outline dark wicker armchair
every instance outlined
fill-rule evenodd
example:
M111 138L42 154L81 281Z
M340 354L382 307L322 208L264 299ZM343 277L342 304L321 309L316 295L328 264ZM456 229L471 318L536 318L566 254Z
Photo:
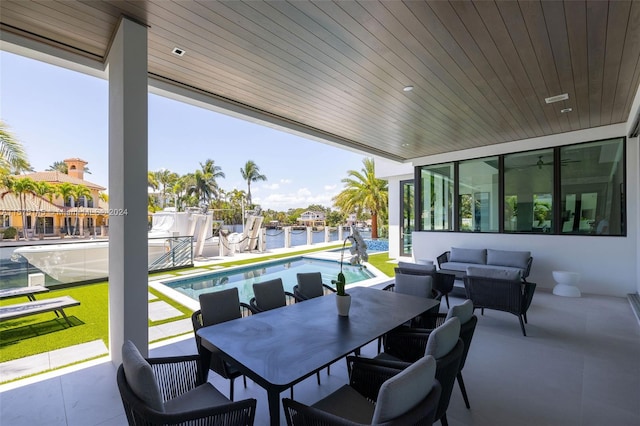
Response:
M472 300L475 308L480 308L483 315L485 308L512 313L518 317L523 335L526 336L525 323L527 323L527 312L530 306L536 287L535 283L521 281L520 277L515 277L507 279L498 278L494 276L487 276L493 272L491 270L476 268L468 268L464 281L467 298Z
M248 399L236 402L232 402L205 380L205 374L201 371L199 355L143 359L131 342L127 342L128 351L138 353L125 359L125 349L123 345L123 363L119 367L117 373L117 383L129 425L214 425L222 424L231 426L235 425L240 426L253 425L255 416L256 399ZM132 376L129 378L126 371Z
M202 343L197 331L204 326L208 326L251 315L253 312L251 308L248 304L240 302L237 287L224 290L202 294L199 296L201 310L196 311L192 314L191 318L195 336L196 345L202 361L207 364L203 366L204 375L207 375L209 369L230 381L229 398L234 400L234 380L242 375L238 369L222 359L218 353L212 352L203 347ZM246 377L242 376L245 388L246 388Z
M350 373L350 383L310 406L286 398L282 400L288 426L359 425L375 424L380 425L432 425L441 393L440 384L435 379L436 363L433 357L425 357L413 364L402 363L382 365L374 363L370 360L349 356L347 360Z

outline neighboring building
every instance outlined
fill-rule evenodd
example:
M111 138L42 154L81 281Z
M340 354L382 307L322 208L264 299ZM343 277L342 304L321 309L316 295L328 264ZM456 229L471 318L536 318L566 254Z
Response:
M68 168L68 174L57 171L49 171L37 172L20 176L29 178L37 182L44 181L54 185L65 183L86 186L90 191L90 196L75 200L72 196L64 200L58 195L52 195L50 201L48 197L42 198L31 194L27 194L24 208L26 223L23 224L23 212L18 197L12 193L5 193L0 199L0 229L12 226L21 231L26 227L28 236L40 235L49 236L68 233L82 234L86 229L94 235L98 234L101 227L108 225L108 204L100 198L100 194L107 189L84 179L84 173L87 162L79 158L71 158L64 160ZM69 222L69 233L66 229L65 219Z
M300 217L296 219L298 223L300 223L305 226L309 226L313 227L318 226L325 226L326 215L324 212L310 211L305 211Z

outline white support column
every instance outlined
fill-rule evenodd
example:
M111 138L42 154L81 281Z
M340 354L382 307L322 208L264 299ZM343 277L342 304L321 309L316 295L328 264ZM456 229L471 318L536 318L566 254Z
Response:
M309 226L308 225L306 229L307 235L307 245L312 245L313 241L312 236L313 228Z
M131 340L145 357L148 353L148 279L147 204L148 120L147 28L124 17L120 22L108 55L109 96L109 208L112 213L109 218L109 304L110 352L113 363L117 365L121 362L121 346L125 340Z

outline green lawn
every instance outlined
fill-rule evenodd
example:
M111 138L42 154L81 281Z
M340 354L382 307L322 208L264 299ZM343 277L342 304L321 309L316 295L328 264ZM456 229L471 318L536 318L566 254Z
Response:
M108 346L108 282L100 282L55 290L35 296L39 299L58 297L67 295L81 302L80 306L64 309L74 326L70 328L63 319L57 318L53 312L30 316L0 323L0 362L11 360L100 339ZM182 316L156 322L149 322L149 327L181 319L190 318L191 310L151 288L151 293L170 304L182 312ZM278 255L267 255L259 258L225 262L216 266L236 266L318 251L313 249ZM390 263L388 253L369 255L369 263L389 276L393 276L394 264ZM0 306L28 301L26 297L0 301Z

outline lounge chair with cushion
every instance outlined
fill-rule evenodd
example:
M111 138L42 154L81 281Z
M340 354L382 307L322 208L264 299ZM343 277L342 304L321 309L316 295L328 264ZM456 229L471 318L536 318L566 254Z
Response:
M378 424L403 426L413 424L432 425L441 392L439 383L435 380L436 362L432 356L426 356L412 365L399 368L381 367L365 362L357 357L348 357L351 372L349 385L345 385L321 400L310 406L286 398L282 401L288 426L325 425L365 425Z
M479 268L469 266L466 271L464 282L467 298L472 300L475 308L480 308L483 315L485 308L512 313L518 317L523 335L526 336L525 323L527 323L527 312L535 292L536 284L522 281L519 272L505 269L495 269Z
M117 383L129 425L212 424L222 424L230 426L240 426L253 425L257 400L250 399L234 402L229 400L205 379L205 374L201 371L199 355L144 359L133 342L127 341L122 346L122 362L117 371Z

